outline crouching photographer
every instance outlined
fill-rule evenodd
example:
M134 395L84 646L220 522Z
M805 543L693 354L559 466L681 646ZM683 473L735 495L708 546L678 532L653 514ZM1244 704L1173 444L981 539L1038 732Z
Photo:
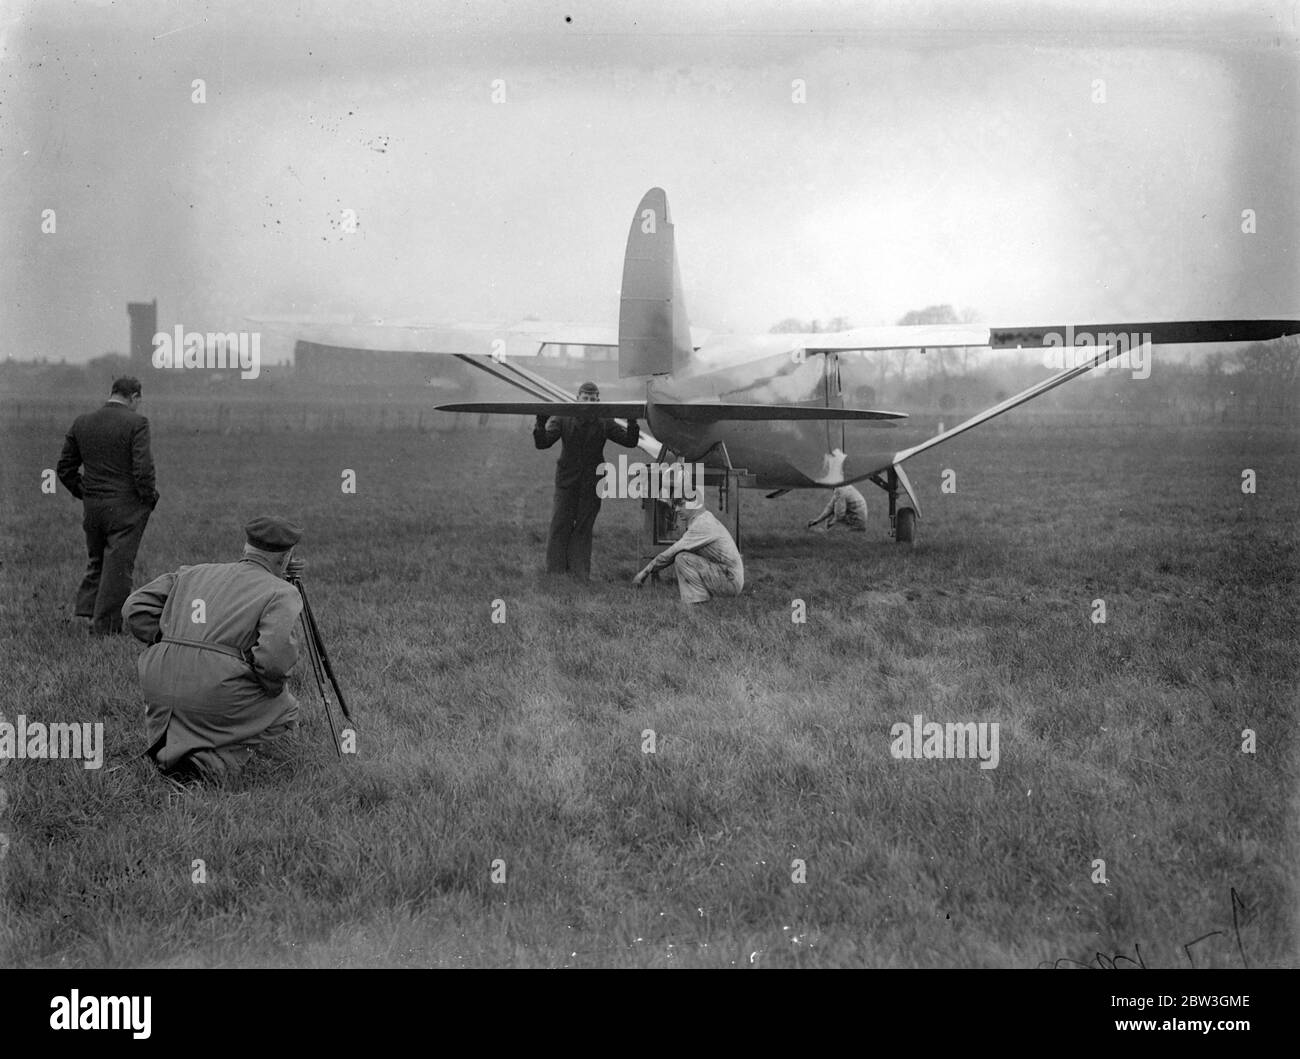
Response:
M228 782L240 773L255 752L287 736L298 724L298 702L283 685L300 656L305 601L298 579L304 564L292 555L303 531L288 519L261 515L244 525L246 540L241 558L233 563L189 565L161 576L130 594L122 608L124 623L133 636L150 646L139 657L138 669L146 706L147 752L164 774L180 781Z

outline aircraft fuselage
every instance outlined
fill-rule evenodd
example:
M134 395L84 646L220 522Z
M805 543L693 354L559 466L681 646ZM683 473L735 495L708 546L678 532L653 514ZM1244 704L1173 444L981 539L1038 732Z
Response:
M710 401L746 404L774 404L843 408L838 361L834 354L803 355L801 350L793 350L776 334L768 347L785 349L737 363L734 352L722 349L710 357L707 345L689 373L651 378L647 385L647 420L651 433L677 456L718 468L732 467L756 476L756 486L763 489L822 488L890 466L893 453L901 448L892 430L873 453L848 461L843 421L733 420L709 422L677 418L658 405L686 403L707 405ZM892 428L892 421L871 422L872 428Z

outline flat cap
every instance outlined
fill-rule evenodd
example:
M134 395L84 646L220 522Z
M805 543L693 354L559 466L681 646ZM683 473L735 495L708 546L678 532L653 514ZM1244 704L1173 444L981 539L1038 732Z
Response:
M302 535L302 529L294 523L284 518L273 516L258 516L245 523L244 530L249 544L258 549L271 552L281 552L286 551L298 543Z

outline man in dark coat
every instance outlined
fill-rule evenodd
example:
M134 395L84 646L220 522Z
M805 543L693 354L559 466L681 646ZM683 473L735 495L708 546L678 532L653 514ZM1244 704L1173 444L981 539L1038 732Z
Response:
M90 561L75 600L75 615L91 619L89 630L93 636L122 632L121 608L132 587L134 564L145 526L160 497L156 489L148 420L136 411L142 397L140 382L131 376L115 379L108 402L96 411L79 416L68 431L56 475L73 496L83 501L83 524Z
M555 476L555 497L547 550L546 571L552 574L568 574L584 580L590 577L592 532L601 504L596 491L598 466L603 462L605 440L612 440L626 447L635 447L639 439L639 426L635 419L630 419L625 429L611 419L537 416L533 439L538 450L548 448L562 438L563 445ZM594 382L584 382L578 393L578 401L600 402L599 390Z

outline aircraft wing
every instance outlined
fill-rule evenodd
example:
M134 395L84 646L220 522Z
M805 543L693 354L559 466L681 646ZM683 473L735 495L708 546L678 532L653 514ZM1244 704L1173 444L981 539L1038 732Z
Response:
M616 349L619 344L618 327L550 321L523 321L504 328L496 329L527 336L543 344L596 346ZM713 333L707 329L691 327L692 342L696 347Z
M1176 344L1251 342L1271 340L1300 332L1300 321L1280 319L1250 320L1180 321L1011 327L989 328L989 345L993 348L1044 348L1085 345L1076 336L1091 336L1090 344L1102 345L1113 344L1119 336L1134 336L1153 345Z
M878 425L893 426L892 420L907 418L907 413L887 411L803 405L782 405L703 402L655 402L654 407L656 411L686 422L745 421L758 421L861 420L878 421Z
M1300 325L1289 319L1226 321L1187 321L1037 326L929 325L874 326L829 333L794 333L784 336L794 348L802 348L811 353L865 351L882 349L989 347L994 348L1037 348L1073 344L1072 335L1092 334L1100 341L1109 334L1150 334L1151 344L1263 341L1298 332ZM535 356L546 344L583 345L618 348L617 328L547 321L524 321L512 324L383 322L343 323L328 319L249 317L255 322L292 329L299 338L316 343L365 350L508 356ZM693 327L692 336L697 346L710 333Z
M793 345L810 353L863 351L885 349L973 347L1006 348L1046 348L1076 345L1075 336L1092 335L1092 344L1107 344L1118 336L1138 336L1154 345L1217 342L1246 342L1270 340L1300 331L1300 322L1281 319L1262 320L1184 321L1058 325L1043 326L911 325L867 327L832 333L800 333L787 336Z
M981 326L969 325L911 325L866 327L831 333L799 333L786 336L795 348L804 348L808 353L839 352L919 348L981 347L990 345L990 328Z
M1063 347L1062 337L1087 334L1099 342L1094 355L987 409L924 442L894 454L895 465L1035 398L1113 359L1126 349L1128 336L1136 335L1152 344L1265 341L1300 333L1300 321L1282 320L1246 320L1242 321L1200 321L1015 328L998 328L991 331L991 345L999 348L1018 347ZM1093 346L1073 346L1075 357Z
M381 320L359 323L333 318L255 316L248 319L265 327L290 331L295 338L318 344L376 352L393 352L523 357L537 356L544 345L576 345L618 349L617 327L547 321L525 321L509 324L482 322L450 323ZM712 333L705 329L691 328L692 340L697 347Z
M523 321L506 328L509 332L528 336L541 344L578 345L618 348L618 333L616 327L542 321Z
M617 332L614 328L529 321L507 325L484 323L420 323L375 321L367 323L351 323L259 317L250 319L262 325L288 331L297 339L318 344L365 351L440 354L462 354L501 357L537 357L543 346L550 344L617 347Z
M1033 386L912 447L893 454L892 469L919 515L920 506L901 463L984 423L1094 369L1120 355L1134 338L1152 345L1213 342L1217 343L1266 341L1300 333L1300 321L1280 319L1261 320L1151 322L1119 324L1011 327L988 328L985 342L968 344L1002 348L1073 348L1072 357L1079 357L1083 350L1095 348L1097 352ZM851 482L877 478L879 470L855 476ZM904 340L889 348L917 348L922 344ZM900 327L893 332L919 332L922 328ZM1075 339L1085 335L1091 340L1087 345ZM941 328L956 334L960 328ZM831 345L828 350L849 348Z

